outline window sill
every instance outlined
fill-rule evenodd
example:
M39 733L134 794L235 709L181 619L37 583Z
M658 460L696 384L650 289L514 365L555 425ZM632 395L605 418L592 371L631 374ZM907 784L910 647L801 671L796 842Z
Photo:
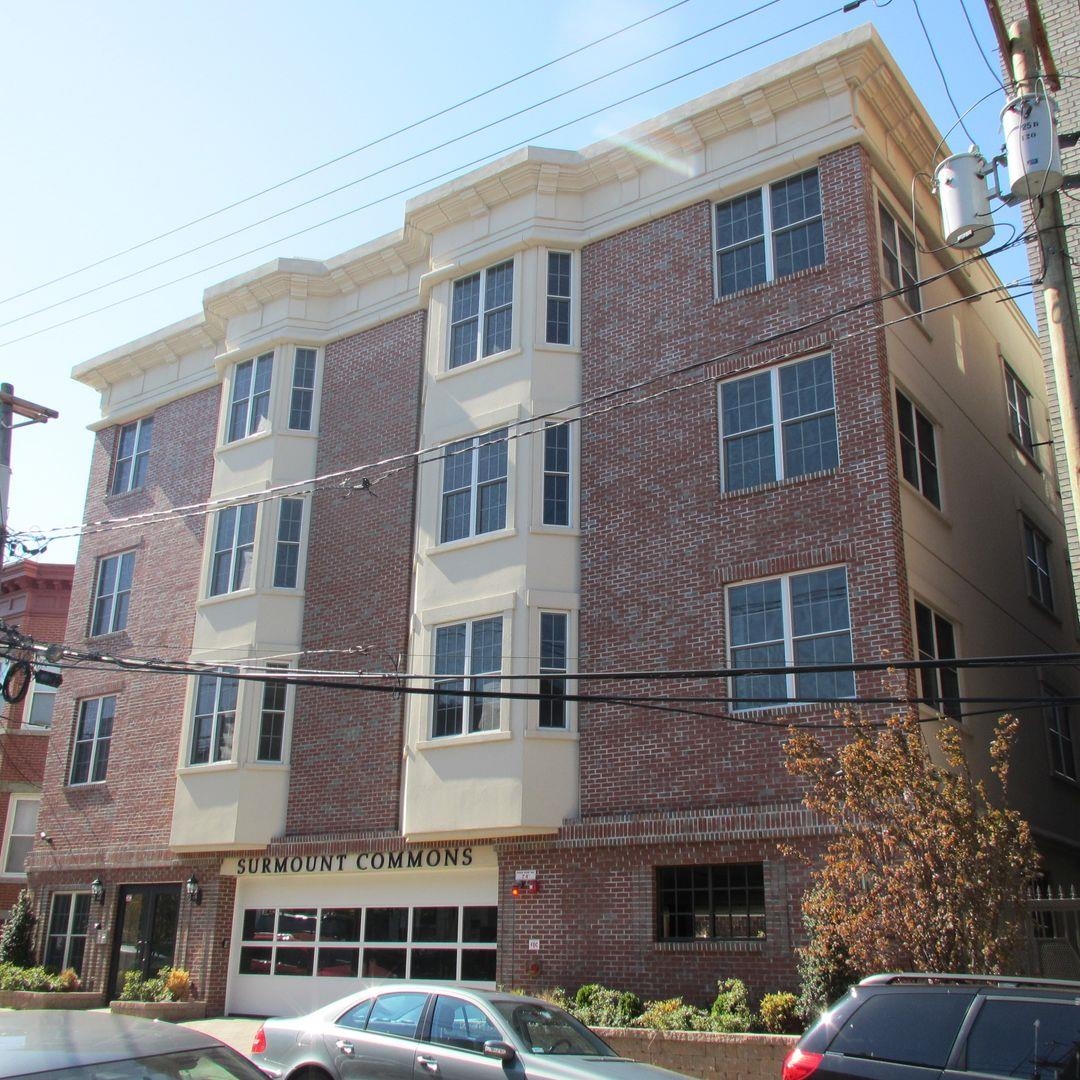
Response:
M690 952L730 952L763 951L767 943L767 937L748 939L698 939L691 941L654 941L653 946L655 952L685 953Z
M559 354L568 354L573 355L580 354L581 349L579 344L573 342L567 343L562 343L542 341L536 341L533 347L533 352L542 351L548 351Z
M791 487L797 484L834 477L839 474L839 467L834 467L804 474L780 479L749 487L731 490L722 488L720 493L723 500L762 494Z
M937 505L905 477L900 473L901 486L918 499L919 504L941 519L941 523L951 528L951 523L946 513L942 507Z
M1051 776L1053 780L1069 787L1080 789L1080 777L1071 777L1066 774L1056 771L1052 771Z
M905 302L900 295L886 298L886 303L890 300L895 302L906 317L904 321L917 327L929 342L933 342L933 336L925 324L925 311L915 311ZM885 320L889 323L894 323L887 329L892 329L896 325L893 320Z
M513 737L512 732L500 729L495 731L474 732L465 734L423 739L415 743L415 749L423 752L451 747L462 747L494 742L510 741Z
M522 356L523 351L520 345L500 352L477 358L469 362L452 368L446 367L441 368L434 376L436 382L455 377L467 372L487 367L518 356Z
M526 727L524 734L526 739L538 739L542 741L573 742L578 742L578 733L574 725L562 728L543 728L533 725Z
M47 737L51 734L51 727L45 727L41 725L27 724L25 723L20 726L18 730L23 733Z
M1010 430L1007 434L1008 439L1019 453L1023 461L1041 474L1043 469L1033 453L1033 449L1029 449L1016 437L1015 433Z
M473 535L450 541L440 542L427 548L426 553L428 557L435 557L442 554L465 549L477 545L514 537L517 529L510 527L502 529Z
M1044 604L1040 600L1029 593L1028 600L1033 607L1044 616L1057 624L1061 625L1061 620L1060 616L1056 610Z
M229 592L203 597L196 601L196 608L199 609L209 606L214 606L218 604L241 598L247 598L256 595L258 591L254 586L250 586L244 588Z
M220 443L215 447L214 454L218 456L235 448L247 445L271 438L275 433L272 427L268 427L230 441Z
M145 484L135 487L123 491L108 491L105 496L106 502L121 501L129 497L145 493L147 489Z
M719 304L731 301L738 298L748 297L768 290L775 286L801 280L815 275L824 272L828 265L827 261L816 266L805 268L783 276L770 279L734 292L722 294L714 290L714 303ZM713 251L713 261L714 281L717 271L717 253Z
M530 534L563 536L576 539L581 537L581 531L579 527L574 525L553 525L538 523L531 526L529 530Z
M234 772L239 769L239 763L232 761L221 761L201 764L188 764L180 766L177 770L177 777L210 773L223 773Z

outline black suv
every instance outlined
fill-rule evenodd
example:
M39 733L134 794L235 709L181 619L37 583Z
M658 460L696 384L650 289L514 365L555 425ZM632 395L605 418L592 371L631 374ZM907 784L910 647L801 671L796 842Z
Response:
M1080 1080L1080 982L1019 977L904 973L871 976L853 987L808 1030L784 1062L782 1080L831 1080L835 1078L865 1078L869 1080L932 1080L979 1076L1024 1078L1028 1080Z

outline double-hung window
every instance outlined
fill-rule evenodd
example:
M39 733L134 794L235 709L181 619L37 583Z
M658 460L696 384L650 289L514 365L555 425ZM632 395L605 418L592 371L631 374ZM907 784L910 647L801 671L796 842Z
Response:
M227 442L233 442L257 432L269 416L271 382L274 356L273 351L239 363L234 367Z
M303 519L304 499L287 498L280 501L278 527L275 549L274 578L274 588L296 588L298 583Z
M923 603L915 601L915 626L917 647L920 660L940 661L956 659L955 631L952 622ZM920 693L926 704L941 714L957 720L962 719L958 671L955 666L937 664L919 669Z
M1024 550L1029 596L1048 611L1053 611L1054 603L1050 565L1049 540L1034 524L1025 517L1022 521Z
M452 369L510 348L512 336L513 276L513 260L508 260L453 282L452 288L450 353L448 366Z
M290 430L310 431L312 426L316 369L317 350L313 348L296 347L294 357L288 426Z
M721 297L825 263L825 253L821 201L817 168L719 204L715 207L717 292Z
M766 933L764 876L762 863L743 864L697 865L658 867L656 874L657 941L669 941L704 939L736 940L763 939Z
M100 559L98 563L91 628L91 637L120 631L126 628L128 616L135 558L134 551Z
M464 697L462 692L481 694L499 690L502 653L502 616L486 618L437 627L435 633L434 687L435 691L432 737L437 738L499 729L500 707L498 698L479 696Z
M1074 781L1078 780L1078 772L1076 748L1072 732L1070 710L1058 693L1048 687L1043 687L1047 699L1043 709L1046 726L1052 773Z
M907 306L913 312L918 313L922 311L915 243L910 234L900 225L886 208L879 203L879 219L881 235L884 276L888 285L899 292Z
M195 702L189 763L195 765L231 760L236 716L239 680L231 675L216 676L206 674L198 676L196 685Z
M572 255L568 252L548 252L546 321L546 342L556 344L571 344Z
M843 566L829 569L756 581L727 588L730 663L733 668L759 669L792 666L802 669L796 672L747 674L734 677L730 688L733 709L780 707L795 701L817 701L830 702L855 696L854 676L851 670L819 672L806 669L814 665L850 665L853 656L846 570Z
M26 796L12 795L9 802L0 872L5 877L25 877L25 862L33 846L37 831L38 819L41 801L41 795Z
M214 540L209 592L210 596L222 595L249 587L252 583L253 560L257 511L256 503L247 503L242 505L229 507L218 512L215 519Z
M1011 433L1015 441L1028 456L1034 458L1035 450L1031 411L1031 395L1010 367L1005 365L1005 381Z
M141 488L145 481L152 438L153 417L147 417L120 427L117 437L112 488L113 495Z
M571 449L569 423L550 423L545 425L544 432L543 508L542 519L544 525L569 526L571 522Z
M87 893L55 893L52 897L43 964L48 970L56 972L71 968L81 975L90 915L91 895Z
M566 612L540 612L539 705L539 728L562 729L568 726L568 705L566 698L568 659L568 632L569 618Z
M903 478L919 491L927 500L940 509L941 499L935 426L932 421L901 391L896 390L896 400L900 445L901 466Z
M24 726L41 730L51 729L53 718L57 687L48 682L35 680L31 685L24 707L23 718ZM49 665L37 665L37 670L47 672L60 678L61 674L59 667Z
M106 779L115 714L116 697L112 695L80 701L69 781L71 785L77 785L102 782Z
M282 762L283 756L288 698L288 685L283 681L267 681L263 685L257 753L257 760L261 762ZM286 664L266 664L267 668L287 671Z
M826 354L722 382L719 387L724 490L741 490L780 480L838 467L838 444L831 355Z
M450 444L445 450L442 493L442 519L440 537L442 543L503 529L506 523L508 462L508 431L504 428L480 436Z

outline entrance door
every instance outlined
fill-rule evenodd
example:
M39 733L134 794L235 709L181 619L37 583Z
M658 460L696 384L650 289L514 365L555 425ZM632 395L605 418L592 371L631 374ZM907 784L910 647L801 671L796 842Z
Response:
M121 887L112 962L111 999L119 998L127 971L138 969L144 977L155 976L160 969L173 963L180 898L180 885L142 885Z

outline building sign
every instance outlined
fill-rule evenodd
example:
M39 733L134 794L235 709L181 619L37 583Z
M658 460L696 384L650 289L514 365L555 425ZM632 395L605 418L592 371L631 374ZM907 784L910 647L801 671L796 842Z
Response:
M353 873L357 872L457 868L468 868L474 865L474 849L470 847L437 847L390 851L366 851L355 853L332 853L308 855L253 856L224 861L221 872L225 876L247 877L280 875Z

